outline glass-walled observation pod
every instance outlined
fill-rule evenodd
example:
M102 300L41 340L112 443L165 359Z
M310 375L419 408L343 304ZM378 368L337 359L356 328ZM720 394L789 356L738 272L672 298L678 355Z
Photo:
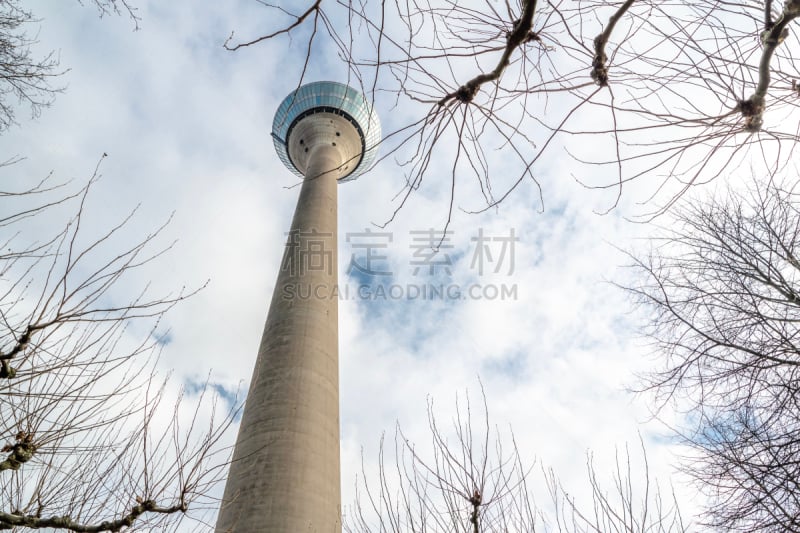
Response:
M339 115L351 122L361 136L363 157L355 170L339 181L352 180L369 169L373 164L377 154L381 133L377 114L363 95L351 87L337 82L321 81L305 85L289 94L283 101L276 112L273 122L272 135L276 151L283 164L297 175L303 177L302 173L297 169L288 154L286 142L296 124L304 118L315 113L325 112Z

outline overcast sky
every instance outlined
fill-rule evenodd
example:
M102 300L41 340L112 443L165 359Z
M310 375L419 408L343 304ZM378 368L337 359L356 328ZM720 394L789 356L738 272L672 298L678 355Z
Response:
M423 231L443 229L447 203L447 175L413 196L388 227L376 227L392 216L405 176L391 157L359 179L339 186L339 280L351 298L340 301L341 417L343 504L350 503L363 451L368 470L374 469L379 439L399 422L407 436L426 446L426 400L433 397L437 415L444 424L450 422L457 394L479 395L479 378L485 389L492 423L502 428L512 426L522 455L554 469L572 494L585 495L585 458L590 451L601 474L611 473L616 448L638 447L639 435L645 440L652 473L669 486L675 449L661 423L648 421L647 402L625 391L636 383L634 371L648 368L648 347L635 335L636 317L626 296L608 281L625 282L625 256L615 249L644 246L633 239L649 229L625 220L632 210L625 196L619 208L604 216L594 214L614 198L581 188L570 175L570 158L557 146L537 169L545 190L543 213L535 189L522 187L497 209L477 215L454 210L448 241L438 257L449 262L449 273L439 265L429 277L427 265L414 272L428 249ZM28 158L5 174L5 183L30 183L51 171L65 179L87 179L104 152L100 181L88 203L96 228L112 223L141 203L135 225L144 235L176 212L165 239L179 239L176 248L138 282L153 278L155 291L200 286L209 278L209 287L171 312L162 328L170 330L161 364L174 370L174 385L199 383L212 371L213 381L228 395L247 388L297 193L297 178L280 164L269 137L273 112L297 82L300 43L283 41L230 53L221 46L230 32L252 37L271 28L264 8L252 0L139 2L140 31L125 16L99 18L91 6L41 0L27 2L39 18L40 50L56 50L67 73L58 81L66 90L36 119L18 110L19 125L0 137L4 153ZM347 269L352 258L362 263L366 242L387 245L371 252L385 257L371 266L389 276L367 276ZM306 79L346 81L336 62L320 56L312 65ZM466 297L408 298L410 287L457 285ZM386 130L403 118L403 110L377 108ZM675 482L686 506L693 495L683 482ZM367 284L374 299L358 297L361 284ZM483 273L478 270L480 243L490 247L483 249ZM365 228L391 236L363 237ZM514 294L492 298L504 290Z

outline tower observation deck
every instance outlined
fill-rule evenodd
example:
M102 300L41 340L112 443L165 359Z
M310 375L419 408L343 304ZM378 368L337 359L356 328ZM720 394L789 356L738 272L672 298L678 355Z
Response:
M271 135L280 160L303 181L277 278L246 401L216 527L216 532L269 533L337 533L341 531L338 331L337 262L337 182L351 180L372 167L380 140L380 124L374 111L362 94L342 83L316 82L302 86L286 97L275 114Z

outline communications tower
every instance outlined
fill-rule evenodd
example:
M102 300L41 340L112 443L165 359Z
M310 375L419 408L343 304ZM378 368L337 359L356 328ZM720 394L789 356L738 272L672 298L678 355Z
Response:
M267 533L337 533L341 531L338 329L337 263L337 182L350 180L369 169L375 158L380 140L380 126L377 116L364 96L353 88L334 82L315 82L300 87L285 98L275 115L271 134L280 160L292 171L304 178L275 286L242 418L216 527L216 532Z

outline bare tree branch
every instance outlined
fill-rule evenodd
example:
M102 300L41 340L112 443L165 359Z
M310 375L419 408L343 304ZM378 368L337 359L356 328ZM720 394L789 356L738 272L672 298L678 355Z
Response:
M680 435L697 453L687 458L685 469L709 496L708 525L728 531L796 531L800 525L800 466L796 459L800 449L800 413L798 409L800 366L798 338L800 331L800 265L795 258L800 241L800 219L795 180L785 188L771 182L765 189L755 185L747 194L731 190L722 198L684 202L675 213L673 224L664 229L650 256L636 261L635 265L648 281L630 289L653 318L646 331L654 339L660 369L645 377L645 389L653 391L659 408L673 407L683 414Z
M531 0L503 4L488 0L468 5L447 0L427 0L423 2L311 2L299 15L278 3L261 3L277 16L276 29L246 42L266 46L285 38L322 39L321 49L335 50L348 72L348 82L358 86L373 99L380 113L397 106L404 121L388 120L392 127L383 140L383 159L399 163L404 171L404 190L397 196L398 209L427 182L428 175L448 173L448 220L454 206L471 213L497 205L528 182L544 197L546 185L538 173L560 157L562 146L573 156L575 180L587 187L612 193L606 212L618 205L623 190L636 180L645 183L642 202L648 205L638 216L648 219L664 212L689 188L735 171L753 157L769 152L759 172L773 176L785 169L798 138L800 72L794 59L800 42L789 30L799 11L795 0L785 1L776 15L770 2L679 1L671 4L649 0L609 2L538 2ZM312 61L330 61L330 54L309 55L296 65L301 80ZM309 20L323 20L326 36L304 30ZM609 84L609 64L613 63L613 82Z
M159 507L153 500L146 500L133 506L128 514L116 520L103 522L97 525L87 525L76 522L68 516L42 518L34 516L11 514L0 512L0 529L10 529L16 526L28 527L33 529L52 528L62 529L79 533L115 532L133 526L137 519L146 513L169 514L187 511L184 503L168 507Z
M610 18L605 30L594 39L595 55L592 64L591 78L599 85L603 87L608 86L608 71L607 64L608 58L605 50L609 39L618 21L631 6L635 0L627 0Z
M0 5L0 134L16 123L16 112L18 105L28 107L32 117L38 117L44 108L49 107L54 100L56 95L64 90L63 86L55 84L57 79L69 70L60 67L60 59L54 50L38 58L32 49L37 43L36 39L29 36L39 22L31 10L25 8L20 0L1 0ZM131 0L91 0L101 15L127 13L137 29L140 19Z
M458 402L451 429L447 431L440 426L434 414L432 400L428 399L428 423L431 447L427 450L416 445L398 426L395 431L394 448L394 465L387 464L383 437L379 453L379 472L374 483L364 470L355 502L343 516L343 531L348 532L390 531L398 533L438 531L473 533L496 531L535 531L586 532L627 531L633 533L658 532L684 532L689 530L684 524L674 496L663 499L658 484L650 479L645 450L642 442L643 474L634 474L629 450L616 458L616 470L612 476L614 487L610 492L601 480L591 456L587 457L587 471L592 501L591 505L583 505L570 496L553 471L542 468L542 486L552 499L542 507L534 503L534 461L525 461L511 431L503 439L499 431L489 424L487 400L482 396L483 401L480 412L473 411L468 396L465 403ZM644 493L636 495L633 485L644 484Z
M155 242L164 226L135 243L121 246L116 241L132 220L131 214L98 234L83 223L99 173L98 167L85 186L73 193L63 184L51 185L49 178L22 192L0 191L0 244L0 440L0 528L63 529L77 532L118 531L135 526L162 530L185 519L200 519L217 508L210 492L224 475L229 453L219 440L236 415L238 404L219 410L213 384L208 383L191 392L191 402L184 402L182 389L172 405L163 405L166 397L174 396L163 376L158 376L156 364L165 336L163 321L167 311L197 290L184 290L163 296L150 296L147 288L126 296L120 289L128 276L160 257L170 246L158 248ZM29 220L46 217L51 224L70 208L74 210L63 227L56 224L53 237L27 243L25 228Z

